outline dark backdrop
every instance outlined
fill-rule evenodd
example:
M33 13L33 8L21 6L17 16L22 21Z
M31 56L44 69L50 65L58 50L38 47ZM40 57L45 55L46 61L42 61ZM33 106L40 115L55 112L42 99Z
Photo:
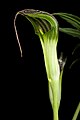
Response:
M22 46L23 52L23 58L20 57L20 53L15 34L14 27L13 23L16 12L23 9L37 9L49 12L51 13L56 12L65 12L74 14L79 16L80 18L80 2L77 0L46 0L16 0L14 1L10 1L4 2L4 1L0 4L1 6L1 60L0 64L1 72L1 100L2 100L1 104L2 108L1 109L3 118L12 119L28 119L26 120L35 119L48 120L52 119L52 111L51 106L49 101L48 90L48 85L45 68L44 64L44 60L41 45L39 39L34 33L32 25L23 17L22 16L18 16L16 23L20 41ZM64 52L64 56L67 56L67 62L64 71L62 89L62 97L60 109L59 113L60 119L61 120L71 120L72 117L78 103L80 94L79 95L80 87L79 89L80 73L80 61L75 64L70 71L69 67L70 65L73 60L80 55L79 52L79 48L74 56L71 55L72 50L74 47L79 41L75 38L70 37L61 33L59 34L58 53L58 58L60 54L60 52ZM59 21L61 25L66 24L58 18Z

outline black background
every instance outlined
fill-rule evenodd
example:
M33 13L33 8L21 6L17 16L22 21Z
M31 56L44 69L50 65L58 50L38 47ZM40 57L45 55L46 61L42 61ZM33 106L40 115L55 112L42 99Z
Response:
M52 111L51 106L49 101L48 90L48 83L44 64L44 60L41 45L39 39L34 33L33 27L32 26L24 17L20 16L19 15L16 21L16 23L19 36L19 37L23 51L23 58L20 57L20 53L16 38L15 32L14 29L14 19L15 15L19 10L28 9L36 9L46 11L50 13L57 12L65 12L74 14L80 16L80 2L76 1L68 0L21 0L16 0L14 1L9 1L1 3L1 42L0 46L1 50L1 60L0 64L1 74L1 100L2 100L1 104L2 108L1 109L3 118L13 119L17 118L18 119L28 119L26 120L34 119L47 120L45 119L51 120L52 118ZM79 85L80 77L80 61L78 62L70 69L69 68L70 65L75 58L80 57L79 50L80 52L79 48L74 56L70 55L74 47L80 41L75 38L60 33L59 35L58 52L58 56L59 58L60 52L64 52L64 56L67 56L67 62L64 71L62 89L62 97L61 104L59 112L60 120L71 120L71 119L79 101L80 91ZM65 25L63 24L68 25L60 19L58 18L60 25L64 26Z

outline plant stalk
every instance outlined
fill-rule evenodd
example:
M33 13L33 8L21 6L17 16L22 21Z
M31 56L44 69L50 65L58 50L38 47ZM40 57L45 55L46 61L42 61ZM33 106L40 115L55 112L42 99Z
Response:
M80 101L75 112L72 120L77 120L78 115L80 111Z
M53 91L53 120L59 120L58 113L58 81L56 80L55 79L53 83L55 83L51 86L54 88Z

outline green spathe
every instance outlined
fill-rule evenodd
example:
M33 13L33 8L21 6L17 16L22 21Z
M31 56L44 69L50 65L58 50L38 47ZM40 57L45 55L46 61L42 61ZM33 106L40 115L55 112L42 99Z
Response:
M24 16L30 21L34 28L35 33L39 36L41 43L43 51L45 64L47 75L49 86L49 94L52 107L53 108L54 120L58 120L58 113L60 101L61 98L59 97L61 96L60 93L61 93L60 90L61 86L59 85L61 85L59 79L60 81L60 70L58 62L57 54L57 50L55 49L57 49L58 35L58 23L54 16L53 16L50 14L46 12L45 12L31 9L28 9L21 11L16 14L20 14Z

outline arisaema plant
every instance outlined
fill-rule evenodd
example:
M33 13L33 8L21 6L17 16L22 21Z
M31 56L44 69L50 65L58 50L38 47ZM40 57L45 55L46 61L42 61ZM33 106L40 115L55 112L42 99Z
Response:
M19 46L21 54L22 57L22 51L18 36L16 27L15 23L17 15L20 14L24 16L24 17L30 21L34 29L36 36L37 34L40 40L43 52L44 57L45 65L47 76L49 89L49 93L50 101L52 106L53 114L53 120L59 120L59 118L58 114L61 98L61 91L62 77L65 64L67 59L66 58L63 62L62 55L59 60L57 56L57 47L59 30L60 31L70 35L74 37L80 38L80 18L74 15L66 13L55 13L51 14L47 12L37 10L29 9L24 9L26 10L19 11L16 15L14 21L14 26L16 34L17 39ZM56 15L60 16L63 19L70 23L73 27L74 28L63 28L59 27L59 23L58 22L54 16L56 16ZM80 110L80 101L79 104L72 120L76 120L77 117Z

